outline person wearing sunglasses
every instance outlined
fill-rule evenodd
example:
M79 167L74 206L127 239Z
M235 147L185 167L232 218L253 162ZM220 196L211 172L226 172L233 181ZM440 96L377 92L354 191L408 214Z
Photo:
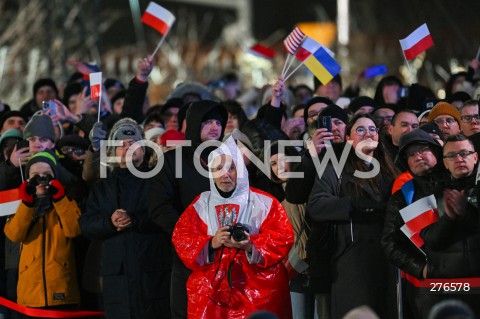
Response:
M469 100L464 103L460 110L461 118L461 122L460 124L462 132L466 137L469 137L476 133L480 132L480 118L478 102L477 100Z
M373 309L381 318L395 318L395 290L388 287L394 287L395 275L386 258L380 243L386 207L393 181L398 172L379 141L378 128L373 117L368 114L358 114L350 120L345 130L347 143L352 145L343 169L337 171L333 164L329 163L321 176L317 176L307 204L307 211L311 218L313 224L310 238L319 238L316 229L323 229L316 226L330 222L336 229L326 235L334 237L331 257L323 261L326 265L325 270L331 272L331 318L342 318L349 310L362 305L366 305ZM377 173L372 172L379 166Z
M429 122L434 122L441 130L445 137L458 134L461 132L460 125L461 119L460 114L457 108L451 104L447 102L442 102L437 103L431 111L428 116Z

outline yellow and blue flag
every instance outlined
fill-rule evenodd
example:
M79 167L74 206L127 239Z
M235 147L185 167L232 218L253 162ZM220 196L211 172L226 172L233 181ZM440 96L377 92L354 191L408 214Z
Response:
M322 45L321 47L308 57L304 62L307 67L320 81L324 86L329 82L340 72L341 68L334 59L325 49Z

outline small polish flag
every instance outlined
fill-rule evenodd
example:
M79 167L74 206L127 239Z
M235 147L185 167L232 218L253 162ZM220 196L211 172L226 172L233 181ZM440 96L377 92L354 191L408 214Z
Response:
M298 60L303 61L305 60L318 50L322 46L328 54L329 55L333 58L336 55L330 50L311 38L307 36L306 36L304 40L296 51L295 56Z
M400 210L400 213L406 225L412 234L418 233L424 228L437 221L439 217L438 212L436 199L435 199L434 195L431 195L420 199Z
M89 74L90 84L91 96L92 100L97 100L100 96L101 87L102 83L102 72L97 72L95 73L91 73Z
M150 2L145 11L142 17L141 21L159 32L164 36L168 31L175 21L175 16L171 12L159 5L154 2Z
M403 225L400 229L414 244L416 247L421 248L422 245L423 247L424 242L422 238L421 239L420 234L419 232L415 233L410 232L410 231L406 225Z
M275 51L271 49L260 44L254 44L247 52L249 53L257 56L262 58L270 60L273 59L276 53Z
M405 56L406 60L411 60L429 48L434 44L426 23L422 25L404 39L400 40L400 43Z
M292 54L293 55L302 41L305 37L305 34L297 27L294 28L294 29L287 37L284 41L284 46L288 53Z
M19 206L21 202L21 198L17 188L0 192L0 216L6 216L10 215L15 214L17 209Z

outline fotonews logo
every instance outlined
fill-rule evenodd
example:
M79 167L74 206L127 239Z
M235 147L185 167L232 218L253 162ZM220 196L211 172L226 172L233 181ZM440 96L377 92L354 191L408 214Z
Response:
M163 169L164 161L164 154L159 145L151 141L145 140L141 140L134 143L129 147L125 157L126 166L132 174L140 178L150 178L155 176ZM270 160L271 156L270 147L272 142L268 140L264 141L263 154L263 161L243 144L239 141L237 141L238 148L236 154L231 154L227 148L222 148L222 152L229 158L233 159L236 155L237 163L241 156L243 161L246 159L268 177L271 178ZM323 157L313 155L312 159L318 175L321 177L330 162L337 176L340 177L352 147L350 142L345 143L343 150L339 159L338 158L328 140ZM358 178L365 179L374 178L380 171L380 164L377 159L362 152L363 148L377 148L378 142L370 140L366 140L357 144L355 150L355 155L366 163L370 163L371 170L365 172L356 170L353 175ZM102 140L100 144L100 178L107 178L107 167L118 165L121 163L121 156L112 156L111 150L118 146L122 146L122 141L116 140ZM156 164L148 171L140 171L134 164L132 160L134 152L140 147L152 149L157 158ZM193 163L196 170L203 176L207 178L211 177L212 172L209 172L200 156L208 148L214 147L219 148L224 144L219 141L206 141L196 148L193 157ZM167 141L167 146L177 146L168 152L175 152L175 178L182 178L183 174L184 157L183 153L184 147L191 147L191 141L186 140L182 145L173 144L176 141ZM295 140L278 140L278 153L286 154L285 147L303 147L303 141ZM279 167L285 167L285 163L299 163L301 160L301 155L295 156L282 156L280 159L283 163L278 163ZM283 177L288 178L304 178L304 172L286 172L281 172ZM307 148L314 150L313 145L307 143ZM240 170L238 176L243 178L242 174L247 173ZM230 165L227 160L226 169Z

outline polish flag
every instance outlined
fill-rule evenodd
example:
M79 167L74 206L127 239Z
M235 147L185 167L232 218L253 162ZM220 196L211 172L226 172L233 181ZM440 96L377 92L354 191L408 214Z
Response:
M422 238L421 239L420 234L419 232L415 233L410 232L410 231L406 225L403 225L400 229L414 244L416 247L421 248L422 245L423 247L424 242Z
M418 200L404 208L399 211L406 225L412 234L418 233L424 228L437 221L439 217L438 212L436 199L435 199L434 195L431 195Z
M90 84L91 96L92 100L96 100L99 99L101 93L102 77L102 72L97 72L95 73L90 73L89 76Z
M175 21L175 16L171 12L157 4L153 2L150 2L145 11L142 17L141 21L159 32L164 36L168 31Z
M265 59L272 60L274 57L276 53L275 51L271 49L260 44L254 44L247 52L249 53Z
M15 214L17 209L19 206L21 202L21 198L17 188L0 192L0 216L5 216Z
M328 54L329 55L333 58L335 54L330 50L311 38L307 36L306 36L304 41L302 42L300 47L296 50L295 56L298 60L303 61L305 60L318 50L322 46Z
M305 34L297 27L294 28L294 29L287 37L284 41L284 46L288 53L294 55L297 49L302 41L305 37Z
M427 26L425 22L423 25L422 25L404 39L400 40L400 43L405 56L406 60L411 60L432 46L433 46L433 40Z

